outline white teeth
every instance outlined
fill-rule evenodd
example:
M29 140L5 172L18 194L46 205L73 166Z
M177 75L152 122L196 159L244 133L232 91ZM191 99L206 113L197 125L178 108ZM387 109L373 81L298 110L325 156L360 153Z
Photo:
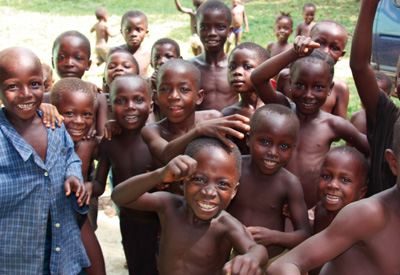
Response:
M327 201L333 202L335 203L339 201L340 199L340 197L336 196L329 195L325 195Z
M30 108L35 104L33 103L29 104L17 104L18 108L23 109L29 109Z
M218 42L216 41L208 41L208 44L216 44Z
M74 134L80 134L84 131L82 130L77 130L69 129L70 132Z
M207 210L209 210L214 208L218 205L208 203L206 202L198 202L199 205L203 208Z
M304 104L302 105L306 105L304 106L309 107L313 106L313 104L302 103Z
M277 162L273 161L264 160L264 163L269 166L273 166L277 164Z

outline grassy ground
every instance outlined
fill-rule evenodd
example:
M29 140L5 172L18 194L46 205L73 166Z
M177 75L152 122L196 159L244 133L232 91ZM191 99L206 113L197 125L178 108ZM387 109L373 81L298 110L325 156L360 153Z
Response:
M17 45L31 48L43 62L50 63L52 43L56 36L62 32L74 29L80 31L88 37L94 46L96 37L88 32L96 21L94 10L100 6L107 8L109 15L109 23L115 31L119 30L120 19L124 12L131 9L140 9L148 15L149 21L149 33L143 45L150 47L158 38L169 37L177 40L181 47L184 59L193 57L187 40L190 34L189 25L189 16L178 12L175 7L173 0L160 0L150 1L144 0L124 1L120 0L100 1L78 0L0 0L0 24L2 28L0 43L0 49ZM249 18L250 30L249 34L244 33L242 41L251 41L265 46L270 42L276 40L273 31L274 22L280 11L290 12L295 26L302 21L301 10L302 5L310 0L278 0L274 1L256 0L243 1L246 7L246 12ZM360 108L360 105L348 65L348 59L350 51L351 37L357 19L360 3L353 0L313 0L317 7L316 20L329 19L337 20L347 27L350 37L345 58L336 65L336 76L348 82L351 92L351 96L348 115ZM93 65L90 71L85 74L85 79L100 85L104 68ZM109 44L113 46L125 43L120 35L110 39ZM180 0L182 6L192 7L192 0ZM288 41L293 42L293 34ZM225 1L226 5L230 5L230 1Z

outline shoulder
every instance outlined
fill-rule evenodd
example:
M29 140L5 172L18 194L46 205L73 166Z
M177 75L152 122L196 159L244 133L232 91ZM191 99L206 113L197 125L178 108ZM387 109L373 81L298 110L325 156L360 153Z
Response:
M204 66L206 64L204 58L204 53L201 54L195 57L188 60L188 62L189 62L196 66Z
M221 111L223 115L223 116L227 116L237 114L240 110L239 106L237 105L240 103L236 103L232 105L225 108Z
M204 110L202 111L196 111L196 113L195 114L198 119L198 123L199 122L212 119L219 118L223 117L224 116L220 111L214 110Z
M340 79L336 78L334 78L334 86L333 88L335 93L339 96L344 96L349 95L349 89L347 83Z
M223 226L228 232L235 229L239 229L243 228L243 225L235 218L230 214L224 210L221 212L217 218L214 218L213 222Z

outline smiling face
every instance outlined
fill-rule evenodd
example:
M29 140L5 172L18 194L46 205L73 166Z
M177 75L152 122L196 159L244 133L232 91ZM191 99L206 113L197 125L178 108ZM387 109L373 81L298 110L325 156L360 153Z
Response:
M219 10L206 10L201 14L197 20L196 28L199 35L201 41L206 51L213 52L219 51L223 48L227 38L231 34L230 21L228 15L223 12Z
M293 30L291 29L293 28L292 23L288 18L282 18L276 22L275 25L275 29L274 27L275 34L279 42L286 42L288 39Z
M189 180L184 180L184 196L188 206L188 210L191 210L198 219L207 221L219 215L221 211L226 209L232 199L236 194L238 186L238 175L236 169L234 156L227 153L224 149L211 146L200 149L193 158L197 161L197 170L193 177Z
M111 85L110 98L115 119L120 127L130 131L140 129L144 126L148 117L152 110L153 106L149 93L147 85L138 75L137 77L119 78Z
M52 63L57 75L61 78L71 77L82 78L85 72L90 69L91 62L89 59L89 55L87 47L84 42L80 37L74 36L68 36L60 39L59 44L55 46L52 59Z
M310 6L303 8L303 10L302 15L306 23L309 24L313 21L315 16L315 12L316 12L314 7Z
M325 102L327 97L333 86L331 79L331 74L328 66L323 61L317 62L311 62L302 60L295 63L291 70L290 75L292 98L296 106L297 111L305 115L309 115L316 114Z
M155 45L151 54L151 63L152 67L156 70L160 68L163 64L169 60L179 58L179 56L177 52L176 53L176 49L173 45L165 43L166 44L161 44Z
M254 87L250 78L252 72L260 63L255 52L251 50L247 49L235 49L229 57L228 72L228 81L230 85L232 91L237 93L254 92Z
M32 118L36 115L36 111L42 101L44 91L42 70L40 62L36 56L33 53L26 49L20 48L11 48L5 50L0 53L0 99L7 111L6 114L7 118L12 122L14 119L19 120L27 120Z
M115 79L119 76L129 73L134 74L138 74L138 71L136 65L133 60L133 57L130 53L126 52L115 52L109 56L107 64L105 68L105 77L106 83L110 86L114 79Z
M75 91L68 93L63 93L62 100L60 100L56 107L57 107L59 113L64 116L64 123L67 130L74 142L80 141L88 132L93 123L94 113L94 108L95 100L93 95L91 94L84 93L80 91Z
M289 162L292 152L296 145L297 135L296 129L291 122L287 117L273 113L262 121L262 125L259 125L252 129L247 138L247 144L249 148L253 164L258 168L261 173L268 175L272 175L280 168L285 166Z
M318 196L324 207L329 211L337 212L348 204L364 197L366 191L365 182L365 171L360 163L361 162L352 155L335 151L337 152L329 152L322 166L319 185L318 188Z
M347 33L341 28L337 25L332 23L322 23L317 24L314 29L310 35L312 40L320 44L319 50L323 51L327 53L334 59L335 63L343 57L346 52L345 49L347 42Z
M135 48L140 46L146 35L148 33L146 21L144 17L142 16L136 16L134 17L127 17L124 21L121 26L121 33L128 46Z
M167 69L159 71L157 78L157 94L155 97L156 104L160 107L161 112L167 117L169 122L176 123L181 123L190 116L193 116L197 105L201 103L203 99L203 90L199 90L198 82L193 71L189 70L185 67L181 66L177 66L173 67L168 67Z

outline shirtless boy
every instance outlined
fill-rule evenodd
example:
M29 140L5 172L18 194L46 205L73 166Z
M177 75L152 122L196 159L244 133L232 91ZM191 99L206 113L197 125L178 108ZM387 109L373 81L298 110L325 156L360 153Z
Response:
M290 13L287 13L281 12L281 15L276 19L274 29L275 35L278 41L274 42L270 42L267 46L267 50L269 51L271 56L274 56L285 51L286 50L292 48L292 44L288 42L288 37L292 34L293 30L293 21L291 17L290 18Z
M235 128L244 132L250 127L242 122L250 121L245 117L238 115L223 118L221 113L217 111L195 111L197 105L202 102L204 94L202 89L200 89L201 75L199 70L192 64L181 59L174 59L169 61L161 66L157 75L157 92L155 100L165 118L156 123L147 125L143 128L142 133L143 140L148 144L150 151L157 162L160 166L167 164L172 158L183 153L188 143L192 140L200 136L209 136L219 138L227 145L232 146L234 144L225 137L227 134L239 138L243 138L244 134L231 128ZM180 193L182 192L176 188L169 191Z
M268 104L257 109L250 123L250 130L247 136L247 144L250 149L250 155L242 156L242 175L240 179L241 185L236 196L232 201L228 209L229 213L247 226L256 242L266 247L271 260L285 251L294 247L310 236L310 228L307 215L307 208L304 200L301 183L297 177L284 168L288 162L296 145L299 121L295 113L285 106L274 104ZM288 204L290 215L294 228L294 232L285 232L285 216L282 211L284 204Z
M232 28L232 32L230 35L227 43L226 52L228 55L230 48L231 43L232 45L234 38L235 40L235 46L238 46L241 42L242 35L243 31L243 22L245 23L246 27L245 29L246 33L249 33L249 27L247 17L245 12L245 8L244 6L240 4L242 0L231 0L232 4L230 8L232 15L232 22L231 24Z
M302 15L304 19L304 22L302 22L297 25L296 32L296 36L302 35L303 36L310 36L310 32L312 28L315 24L314 19L316 11L316 6L312 3L307 3L303 5L302 11Z
M118 49L122 49L127 51L131 53L135 58L138 62L140 71L139 75L144 78L147 78L147 73L148 67L150 63L150 51L143 46L142 44L145 37L148 32L148 20L146 15L142 12L138 10L130 10L123 15L121 22L121 33L123 37L126 42L126 44L111 48L109 54L114 51Z
M251 78L257 91L264 103L278 103L289 107L291 105L285 96L279 92L276 92L269 80L283 68L290 64L290 76L293 104L300 121L300 127L297 145L286 168L300 178L306 203L309 209L318 202L317 189L322 162L333 141L343 139L351 144L365 154L369 154L369 147L365 135L363 135L347 120L320 110L333 86L333 70L334 62L332 58L324 52L312 49L320 46L308 37L302 37L295 38L294 48L290 49L279 55L269 59L253 71ZM304 55L310 56L300 57Z
M374 194L391 187L396 184L396 179L391 172L385 157L385 149L391 148L393 132L393 126L400 114L400 109L381 91L375 78L373 69L370 64L370 59L372 51L372 31L374 18L379 0L362 1L361 8L352 43L352 53L350 57L350 64L357 89L361 100L365 108L367 116L367 134L371 148L371 161L370 180L368 186L367 196ZM400 62L398 62L395 83L398 94L400 91Z
M228 64L228 56L224 51L224 45L228 36L231 32L231 13L229 9L223 2L215 0L209 0L200 6L196 15L196 30L199 35L204 48L205 52L189 61L197 67L201 72L201 87L204 91L204 99L201 104L196 108L199 110L207 110L214 109L220 111L224 108L238 102L238 95L231 91L227 78Z
M260 265L264 264L268 258L266 250L263 246L257 245L241 223L224 211L238 190L241 166L241 155L236 146L229 148L216 139L210 138L199 138L189 143L185 151L185 155L176 157L165 166L154 171L136 176L125 181L115 188L112 194L112 199L121 206L141 210L156 211L160 219L161 227L161 234L158 265L160 274L221 274L222 268L225 274L261 274ZM161 183L177 181L184 180L184 197L165 192L145 193ZM227 263L232 245L241 255Z
M250 78L251 72L263 62L267 60L270 56L268 51L259 45L251 42L244 42L235 48L229 56L228 79L232 91L241 95L241 100L238 102L222 110L223 115L227 116L235 114L239 114L247 117L251 119L256 109L265 104L258 97ZM233 140L238 147L242 154L249 154L250 152L245 140L246 139L238 139L234 138Z
M203 53L204 49L199 37L197 33L195 28L196 22L196 17L197 9L207 0L193 0L193 5L195 8L194 10L189 8L183 7L181 5L179 1L180 0L175 0L175 4L177 9L181 12L189 15L190 17L190 26L191 30L190 43L194 56L196 56L202 53Z
M102 139L99 148L99 159L95 177L93 195L100 196L104 191L110 167L112 170L114 187L130 177L154 170L156 167L147 146L143 141L140 132L142 128L145 124L149 114L152 110L151 90L147 82L139 76L132 74L124 74L113 80L110 89L110 97L112 108L116 122L122 130L121 134L113 136L112 140ZM120 224L123 244L129 270L131 274L157 274L156 257L155 259L157 235L159 228L159 223L157 217L154 213L130 209L121 206L120 217Z
M400 250L400 240L398 236L398 229L400 225L400 183L398 179L396 185L369 198L352 203L344 207L329 226L323 231L305 241L271 265L266 274L304 274L309 270L326 263L323 267L320 274L339 274L343 275L364 274L400 274L400 264L398 257ZM385 153L387 160L394 175L399 176L400 168L398 161L400 157L400 120L397 121L394 127L393 144L393 150L387 149ZM370 0L367 5L363 4L360 13L364 13L363 8L370 4Z
M107 23L108 17L107 11L104 7L100 7L95 10L96 17L99 22L94 25L89 32L96 32L96 44L95 51L97 58L96 66L100 66L106 60L109 47L107 43L109 37L113 37L119 34L117 33L112 33Z

